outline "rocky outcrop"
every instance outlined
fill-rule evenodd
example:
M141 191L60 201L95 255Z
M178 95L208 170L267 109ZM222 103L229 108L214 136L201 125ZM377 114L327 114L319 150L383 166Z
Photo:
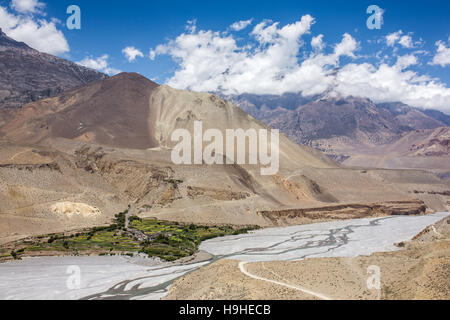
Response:
M450 197L450 190L448 191L420 191L414 190L414 193L417 194L421 194L438 195L446 196Z
M215 200L223 201L242 200L247 198L251 195L249 193L239 192L233 192L233 191L204 188L188 186L187 189L188 196L193 199L195 199L202 196L211 198Z
M290 180L278 174L273 176L273 178L278 185L293 195L298 200L315 200L323 202L333 203L337 203L338 201L335 197L328 192L324 190L314 181L310 179L304 175L298 175L295 182Z
M410 149L413 155L428 157L432 157L433 156L437 157L448 156L450 155L450 127L442 127L430 132L429 136L426 137L422 140L417 143L412 145Z
M270 221L274 225L289 225L304 224L336 220L368 218L397 215L418 215L426 213L427 208L423 201L416 200L409 201L393 201L381 203L367 204L346 204L331 206L302 209L294 209L275 211L260 211L259 215Z
M139 203L146 200L151 203L156 203L162 205L172 202L175 198L173 185L173 170L168 167L160 167L147 163L131 160L120 160L109 157L102 147L92 149L88 146L85 146L75 151L77 168L82 169L92 174L96 174L102 177L122 194L126 195L128 199L134 203Z
M0 168L11 169L17 170L20 171L27 171L32 172L36 170L42 170L57 171L61 173L61 171L59 165L55 162L51 162L53 163L41 164L0 164Z

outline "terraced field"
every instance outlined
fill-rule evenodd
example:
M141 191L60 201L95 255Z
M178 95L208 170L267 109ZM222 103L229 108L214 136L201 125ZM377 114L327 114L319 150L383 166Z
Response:
M168 262L193 255L202 241L218 237L241 234L257 228L251 227L238 228L230 226L201 226L192 224L188 225L174 222L167 222L154 219L142 219L135 216L130 217L126 228L127 211L117 214L113 224L105 227L99 227L73 234L58 234L48 235L27 239L14 244L10 244L0 248L0 259L4 260L11 259L19 259L23 256L86 255L127 255L132 256L138 253L144 253L151 257L157 257Z

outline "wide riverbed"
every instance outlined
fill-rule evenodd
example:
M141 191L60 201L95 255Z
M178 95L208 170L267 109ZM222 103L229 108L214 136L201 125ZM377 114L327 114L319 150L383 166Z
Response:
M159 299L165 296L170 286L174 280L209 263L225 258L251 262L280 260L291 261L319 257L348 257L371 254L376 252L397 250L395 243L409 240L425 228L447 217L450 213L438 213L433 215L423 216L400 216L370 219L338 221L307 225L258 230L249 234L212 239L201 244L200 249L215 256L208 262L180 265L153 262L155 261L120 257L61 257L27 258L23 260L0 264L0 299Z

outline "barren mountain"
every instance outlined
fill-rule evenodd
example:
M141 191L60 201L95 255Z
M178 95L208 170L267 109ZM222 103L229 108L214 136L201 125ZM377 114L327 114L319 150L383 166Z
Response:
M122 75L75 89L70 90L58 97L46 99L30 104L17 111L15 117L1 129L9 139L20 142L37 143L45 139L58 137L102 144L111 146L144 149L158 146L150 130L148 121L149 117L149 101L150 95L157 85L149 80L137 75L122 74Z
M366 99L349 97L345 99L328 98L315 101L302 106L293 111L288 112L273 119L268 124L281 129L294 139L300 143L310 144L315 141L320 140L325 140L338 137L350 140L354 143L369 144L380 144L393 141L397 137L403 132L410 130L410 128L396 121L387 110L378 107L370 101Z
M232 102L237 105L243 110L259 120L263 120L270 119L277 111L295 110L301 106L316 100L318 97L305 98L299 93L286 93L282 95L260 95L252 94L230 95L223 95L223 98Z
M255 117L271 126L279 129L296 142L308 145L323 151L332 158L348 165L367 165L388 168L425 168L441 170L450 170L446 164L450 162L445 148L445 139L434 139L430 136L430 141L426 143L422 140L439 128L444 128L450 126L450 116L438 111L413 108L402 103L385 103L377 105L367 99L353 97L341 98L328 95L313 98L309 101L301 96L291 94L282 96L260 96L244 95L231 97L240 107L252 113ZM410 152L412 148L423 148L427 144L428 151ZM376 157L384 161L367 160ZM391 151L396 151L394 155Z
M69 88L75 88L94 81L106 79L107 75L101 73L91 69L86 68L64 59L40 52L31 48L24 43L16 41L10 38L0 30L0 109L5 108L17 108L22 106L27 103L45 98L54 96Z
M438 127L449 126L450 124L450 116L447 115L439 111L433 110L423 110L411 107L405 104L401 103L383 103L378 105L378 107L388 110L392 115L401 125L412 128L416 130L430 129L434 129Z
M284 136L280 136L280 170L275 176L262 176L260 165L175 165L170 158L175 142L170 140L174 130L182 127L192 133L195 119L203 122L203 129L259 129L268 128L234 105L214 95L176 90L166 86L160 86L137 74L121 74L111 78L69 90L58 96L31 103L12 113L10 119L0 126L0 176L0 243L32 235L78 229L108 223L115 214L131 205L131 213L141 216L198 224L279 225L315 220L324 221L338 217L360 217L396 214L412 214L423 213L427 210L446 210L449 186L434 175L420 170L372 170L343 168L315 149L296 144Z
M421 168L430 170L447 180L450 178L450 127L442 127L435 129L415 130L404 135L396 141L391 144L368 147L358 150L352 149L341 150L350 156L344 162L345 165L354 166L364 166L390 168Z
M231 95L223 96L257 119L267 123L279 117L286 118L292 114L288 112L298 110L309 104L316 104L321 101L322 105L329 103L329 108L334 108L342 105L355 103L359 104L359 109L370 108L381 109L376 112L381 116L389 116L391 121L395 120L398 124L406 129L434 129L438 127L450 126L450 116L436 110L425 110L414 108L399 102L375 104L367 99L355 97L344 98L340 97L336 98L333 94L326 93L321 96L304 97L299 93L288 93L281 95L257 95L251 94ZM338 117L338 111L334 111ZM327 125L333 126L333 122ZM383 112L382 108L388 112ZM304 139L308 139L307 135Z
M59 96L32 103L17 111L13 119L0 128L0 132L6 139L20 143L41 143L56 138L62 138L120 148L141 149L148 149L160 147L169 148L176 144L170 140L172 132L179 128L188 128L193 133L194 120L202 120L204 131L211 128L223 130L230 129L259 129L266 128L249 115L233 105L213 95L176 90L166 86L159 86L153 82L135 73L123 73L114 77L79 88L71 90ZM305 165L329 166L334 164L321 153L313 149L295 144L285 137L281 137L281 146L286 146L281 159L291 164L301 161Z

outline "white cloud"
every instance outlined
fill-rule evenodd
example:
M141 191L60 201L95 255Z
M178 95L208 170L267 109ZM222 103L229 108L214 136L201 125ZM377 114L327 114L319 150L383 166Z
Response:
M356 58L355 54L354 56L354 51L358 49L358 45L355 39L350 35L346 33L345 35L344 33L343 39L340 43L335 46L335 53L336 57L344 56L348 56L354 58Z
M408 35L407 35L400 37L399 44L401 45L405 48L413 48L414 46L412 39L412 37Z
M332 79L327 77L328 66L335 67L341 56L346 55L354 58L353 52L357 47L356 41L347 33L341 42L335 46L334 52L328 55L318 54L300 64L298 60L299 50L303 45L302 36L309 32L314 20L311 16L305 15L299 21L282 27L277 23L265 21L255 26L251 33L253 44L247 44L239 46L233 36L219 32L201 30L190 34L182 34L175 39L166 44L160 45L150 52L150 58L165 54L169 55L179 64L179 68L172 78L168 80L168 84L176 88L187 89L198 91L220 91L230 94L235 93L278 94L301 91L306 95L318 94L327 89Z
M132 46L130 46L123 49L122 52L129 62L133 62L137 60L135 59L138 57L144 57L144 54L138 49Z
M69 45L63 33L57 29L55 20L48 21L44 19L36 19L33 15L17 14L12 14L5 8L0 6L0 28L10 37L18 41L24 42L34 49L51 54L57 55L65 53L69 51Z
M188 31L189 33L193 33L195 32L197 28L196 23L197 23L197 19L187 20L186 31Z
M156 50L150 49L149 56L150 60L153 60L151 61L155 60L156 56L157 55Z
M388 46L393 47L397 44L400 44L402 47L407 48L414 48L414 43L411 35L410 34L406 35L403 35L403 31L399 29L399 31L389 34L386 37L386 42Z
M398 62L394 65L402 70L403 70L413 65L416 65L418 62L417 57L413 55L406 55L398 57L397 61Z
M41 11L45 8L45 4L36 0L12 0L11 3L11 8L21 13L34 13L32 14L39 13L44 13Z
M294 23L283 26L276 22L264 21L254 27L247 42L243 43L230 34L211 30L200 30L190 33L184 33L167 43L158 46L150 51L150 58L154 59L160 55L168 55L178 64L178 68L172 77L166 83L174 88L212 92L219 91L226 94L252 93L257 94L282 94L288 92L300 92L305 96L320 94L331 90L344 96L351 95L369 98L376 102L400 101L416 107L432 108L450 112L450 89L437 80L416 73L411 67L419 64L418 56L411 54L397 57L397 61L390 63L391 59L377 59L377 63L355 63L363 57L356 55L361 45L349 34L344 34L340 42L327 47L335 48L330 52L324 52L325 47L322 35L313 36L311 42L312 52L304 47L303 37L310 32L315 20L306 14L302 19ZM399 44L403 35L399 31L398 35L392 34L385 41L392 41L392 45ZM353 59L349 62L342 57ZM385 57L380 52L378 57ZM444 51L441 45L439 52Z
M120 73L121 71L117 69L110 67L108 60L109 59L109 55L105 54L97 58L89 57L84 58L82 61L77 62L77 64L81 65L88 68L94 69L101 72L105 73L109 75L114 75Z
M312 38L311 45L314 50L319 51L319 52L323 50L325 46L325 44L323 41L323 34L321 34L317 36Z
M447 47L445 43L442 41L438 41L436 44L437 48L437 52L432 61L430 64L433 65L439 65L443 67L450 65L450 47Z
M253 19L248 19L250 20L244 20L233 23L229 28L235 31L240 31L246 28L252 23Z
M356 96L363 96L371 99L377 102L385 102L400 101L412 106L437 109L446 112L450 112L450 89L441 84L424 77L418 76L415 72L408 70L403 70L404 66L402 63L391 66L382 63L377 69L372 64L364 63L359 65L355 64L349 64L343 67L337 75L336 80L336 86L335 90L345 96L351 95Z
M398 31L387 35L386 38L387 45L392 47L393 46L394 46L396 42L400 39L400 35L402 34L402 31Z

